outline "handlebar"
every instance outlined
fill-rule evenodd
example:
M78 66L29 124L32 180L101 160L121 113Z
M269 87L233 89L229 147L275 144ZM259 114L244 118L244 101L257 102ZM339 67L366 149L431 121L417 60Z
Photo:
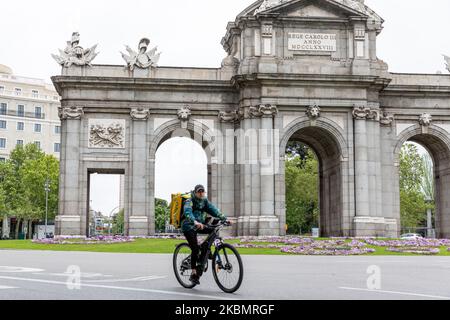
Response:
M211 230L214 230L220 228L227 227L231 226L231 223L227 221L220 221L218 224L214 225L209 225L211 224L204 225L206 229L207 228Z

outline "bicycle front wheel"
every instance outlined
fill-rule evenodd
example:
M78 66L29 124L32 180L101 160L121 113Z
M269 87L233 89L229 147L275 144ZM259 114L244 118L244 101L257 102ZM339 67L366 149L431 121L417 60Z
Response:
M216 249L214 256L213 255L212 267L214 279L221 290L227 293L233 293L237 291L240 287L242 283L244 274L243 265L241 257L237 250L232 246L228 244L224 244Z

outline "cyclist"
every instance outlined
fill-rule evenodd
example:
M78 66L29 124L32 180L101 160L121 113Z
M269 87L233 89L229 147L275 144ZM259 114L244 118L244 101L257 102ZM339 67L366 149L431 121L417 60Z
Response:
M199 248L197 234L209 234L213 231L205 226L206 220L206 214L208 214L215 218L217 218L222 221L227 221L227 217L223 214L207 199L205 189L203 185L197 185L191 193L191 199L186 200L183 208L184 212L184 219L182 222L182 230L188 242L192 252L191 259L191 264L192 274L189 280L194 284L200 285L200 283L197 268L197 264L199 256L199 253L201 253L200 259L201 263L204 259L207 248Z

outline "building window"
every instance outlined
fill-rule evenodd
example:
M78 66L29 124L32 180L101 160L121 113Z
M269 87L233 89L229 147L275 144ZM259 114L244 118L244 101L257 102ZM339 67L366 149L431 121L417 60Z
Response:
M7 160L5 158L1 157L0 158L0 162L4 162Z
M39 96L39 91L37 90L32 90L32 97L34 98L38 98Z
M56 153L60 153L60 143L54 143L54 152Z
M17 116L20 117L24 117L25 115L25 106L23 105L18 105L17 108Z
M0 115L6 115L7 113L7 104L5 103L1 103L0 106Z
M18 88L15 88L15 95L17 96L21 96L22 94L22 89Z
M41 119L42 117L42 108L40 107L35 107L35 116L37 119Z
M4 138L0 138L0 149L5 149L6 147L6 139Z
M6 129L7 127L7 122L4 120L0 120L0 129Z
M55 126L55 134L61 134L61 126Z
M41 142L39 141L35 141L34 144L38 147L36 148L41 149Z
M4 86L0 86L0 93L3 93L5 91L5 87Z
M24 131L24 122L18 122L17 125L17 131Z
M39 133L43 132L42 131L42 127L41 124L35 124L34 127L34 132Z
M23 146L24 145L24 141L22 140L17 140L17 141L16 145L19 146Z

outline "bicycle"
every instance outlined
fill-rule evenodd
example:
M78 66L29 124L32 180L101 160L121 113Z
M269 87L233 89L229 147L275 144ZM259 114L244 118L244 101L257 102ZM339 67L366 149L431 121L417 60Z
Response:
M212 232L202 244L200 252L200 257L204 257L202 262L199 258L200 266L196 268L200 277L208 271L208 260L212 260L212 270L215 281L221 290L227 293L234 293L239 289L242 283L244 273L242 260L238 251L231 245L223 242L219 234L220 230L230 225L228 222L221 222L215 226L210 225L204 226ZM192 274L191 263L191 249L188 243L181 243L176 248L173 257L173 264L174 272L178 281L184 288L192 289L197 286L188 280ZM214 244L215 250L213 256L211 248ZM201 252L206 249L206 252Z

